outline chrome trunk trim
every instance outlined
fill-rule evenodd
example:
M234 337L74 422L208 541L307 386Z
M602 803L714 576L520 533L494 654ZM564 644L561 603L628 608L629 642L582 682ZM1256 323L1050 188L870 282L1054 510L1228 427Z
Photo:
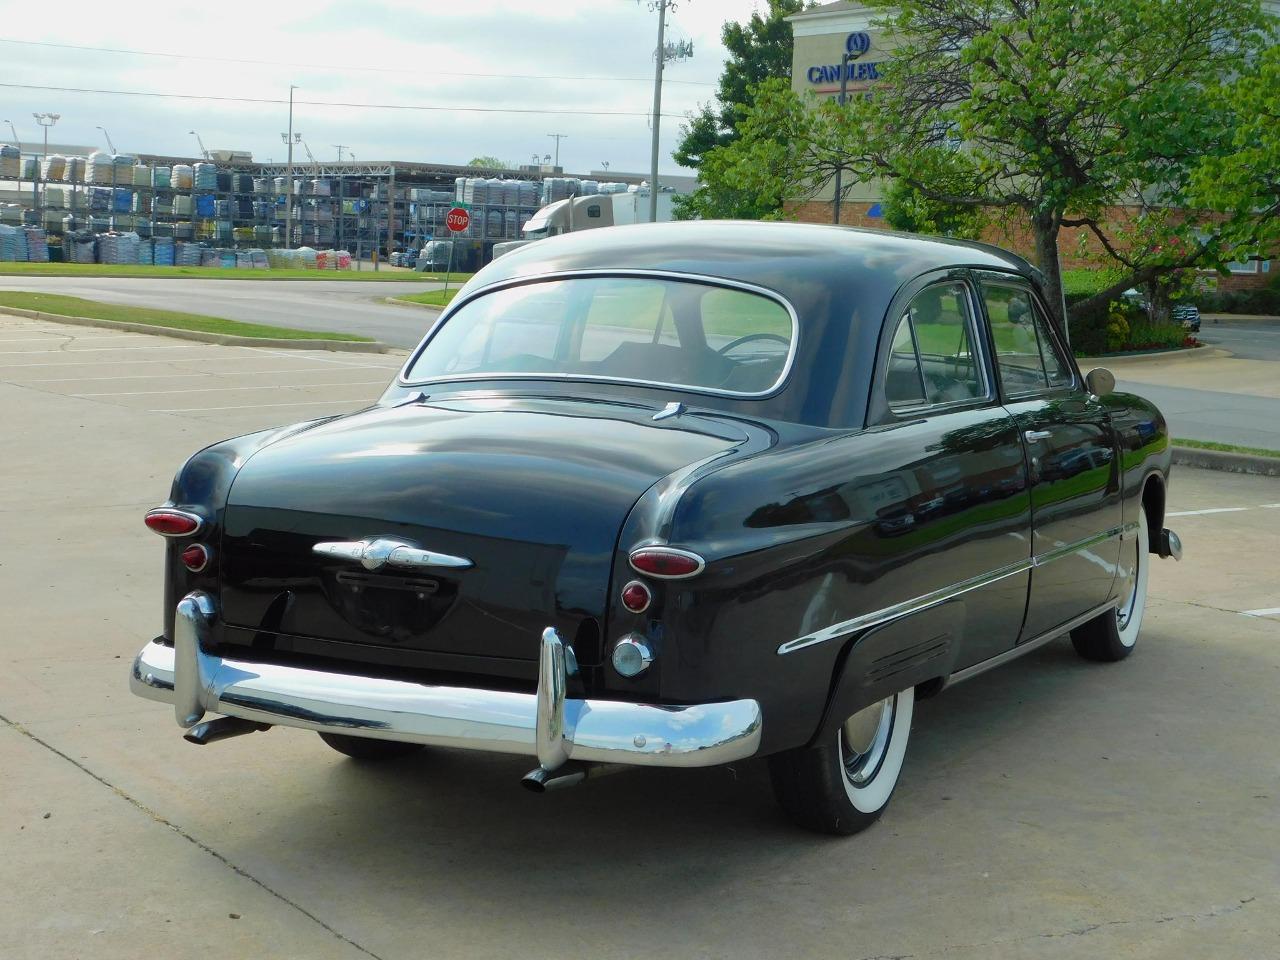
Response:
M148 642L133 663L130 686L137 696L173 704L180 727L190 727L207 711L261 723L349 735L537 757L540 764L574 761L672 767L700 767L725 763L755 755L761 741L762 717L759 702L750 699L691 705L661 705L566 697L567 677L573 665L572 650L551 630L544 634L537 694L424 684L219 657L206 651L205 641L217 611L212 598L198 591L180 601L174 647Z

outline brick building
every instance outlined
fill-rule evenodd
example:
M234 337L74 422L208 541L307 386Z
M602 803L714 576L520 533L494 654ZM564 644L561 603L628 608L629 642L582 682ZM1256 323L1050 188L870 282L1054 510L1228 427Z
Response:
M892 56L892 41L873 26L878 14L857 0L840 0L803 11L788 18L793 32L792 88L802 96L836 97L840 94L842 55L852 54L845 91L851 95L874 88L881 65ZM851 184L841 204L840 223L851 226L886 228L881 209L882 182L862 181ZM1085 228L1063 228L1059 244L1063 268L1095 267L1106 258L1095 236ZM784 207L801 222L832 223L834 212L832 183L809 196L788 198ZM1272 277L1272 261L1250 261L1231 265L1231 275L1218 281L1222 290L1266 285ZM985 239L1029 256L1034 252L1029 228L1015 221L990 226ZM1111 212L1112 220L1122 223L1136 208L1115 207ZM1264 9L1280 18L1280 0L1263 0Z

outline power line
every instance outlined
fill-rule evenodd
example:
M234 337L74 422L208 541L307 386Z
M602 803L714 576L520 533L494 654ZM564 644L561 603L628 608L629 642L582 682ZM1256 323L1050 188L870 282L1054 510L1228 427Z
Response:
M176 53L78 45L44 41L0 39L0 43L81 51L155 57L180 60L196 60L234 64L300 68L333 72L332 65L287 62L242 58L219 57L188 53ZM468 78L607 82L648 82L647 78L592 76L533 75L505 73L473 73L433 70L430 75ZM421 75L421 70L356 66L343 66L342 72L359 72ZM665 82L704 86L716 86L712 81L669 80Z
M295 105L365 109L379 109L455 113L492 113L553 115L649 117L648 111L626 111L457 106L431 106L425 105L294 100ZM83 94L99 94L103 95L273 105L288 104L288 99L239 97L198 94L165 93L146 91L116 90L8 83L0 83L0 88L20 89ZM663 115L683 120L684 115Z

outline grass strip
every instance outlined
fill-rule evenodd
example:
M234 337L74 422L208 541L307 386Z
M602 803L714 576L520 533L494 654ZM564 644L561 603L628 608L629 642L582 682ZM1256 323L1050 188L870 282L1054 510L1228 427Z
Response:
M371 268L359 271L309 270L298 269L248 270L211 267L54 263L0 262L0 276L65 277L120 277L178 279L212 279L266 281L271 280L397 282L443 281L443 274L425 274L389 269L374 272ZM471 274L452 274L453 279L466 280Z
M151 308L112 304L63 295L14 291L0 291L0 307L9 307L64 316L126 322L208 333L265 339L312 340L330 340L371 342L372 338L343 333L301 330L230 320L208 316Z
M1206 450L1243 454L1273 458L1280 458L1280 451L1261 448L1237 445L1210 441L1204 441L1181 438L1175 438L1171 441L1174 445Z
M427 306L441 307L452 301L458 291L457 287L447 290L438 290L400 296L394 299Z

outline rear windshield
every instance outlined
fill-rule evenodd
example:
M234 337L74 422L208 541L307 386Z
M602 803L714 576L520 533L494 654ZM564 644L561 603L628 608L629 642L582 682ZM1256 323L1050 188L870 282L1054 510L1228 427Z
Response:
M785 374L795 333L791 313L779 302L754 292L704 283L645 277L579 277L528 283L482 295L462 305L434 332L406 373L415 382L453 378L557 377L618 380L748 395L766 393L778 385Z

